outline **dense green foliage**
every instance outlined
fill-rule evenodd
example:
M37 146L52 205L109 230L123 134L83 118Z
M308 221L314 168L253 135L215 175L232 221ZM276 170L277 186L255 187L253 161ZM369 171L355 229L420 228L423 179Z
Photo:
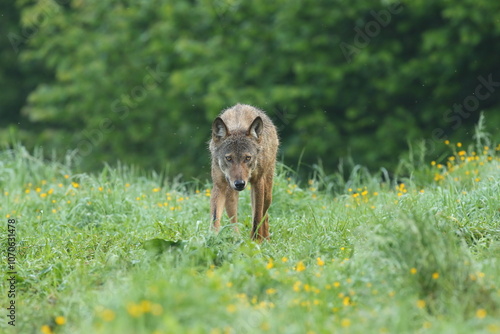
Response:
M122 161L160 170L169 165L169 174L202 175L208 169L206 145L211 121L219 111L237 102L252 104L267 111L280 129L284 161L294 165L300 160L311 165L321 159L326 170L333 171L342 157L352 156L355 162L374 168L382 166L392 169L409 142L424 139L429 152L438 154L434 144L448 138L464 138L478 118L479 111L485 111L491 130L498 137L500 120L500 69L497 58L500 53L500 22L495 14L500 11L498 0L412 1L403 4L363 0L353 1L270 1L212 0L186 1L157 0L153 1L49 0L36 2L17 0L16 7L8 1L1 5L7 15L2 17L4 43L12 47L0 50L0 83L4 88L0 93L0 140L5 143L13 136L30 146L42 145L48 154L53 147L60 152L76 148L84 167L98 167L104 161Z
M270 209L271 240L260 245L250 240L250 191L242 191L240 201L240 236L227 225L217 236L209 230L209 185L166 181L153 173L148 175L123 167L116 169L107 167L97 174L75 174L69 163L48 162L36 154L32 156L22 147L0 153L0 208L2 253L6 248L8 219L16 219L15 227L9 229L15 237L16 297L5 298L11 283L5 279L0 280L1 301L4 314L0 327L1 333L156 333L497 333L500 329L500 181L500 147L470 146L449 143L446 165L434 163L415 167L412 178L397 179L389 184L358 169L344 184L338 179L313 178L305 188L297 185L292 171L279 165L274 191L274 202ZM6 300L15 300L17 308L16 328L7 325L4 306ZM336 196L323 190L331 188L331 181L340 189Z

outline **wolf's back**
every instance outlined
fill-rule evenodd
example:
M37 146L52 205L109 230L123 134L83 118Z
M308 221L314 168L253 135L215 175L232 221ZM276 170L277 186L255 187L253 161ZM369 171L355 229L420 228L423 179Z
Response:
M260 116L262 118L264 127L261 141L263 145L275 147L275 152L279 145L279 141L276 128L265 112L250 105L242 104L236 104L236 105L223 111L220 116L228 128L229 132L232 133L240 131L246 131L255 119L255 118Z

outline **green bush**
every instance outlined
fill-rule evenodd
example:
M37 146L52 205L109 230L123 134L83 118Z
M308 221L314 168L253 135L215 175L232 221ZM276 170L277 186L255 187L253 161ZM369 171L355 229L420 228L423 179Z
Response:
M202 0L190 2L152 1L45 1L33 3L18 0L15 8L9 6L9 11L21 15L21 25L10 22L8 38L19 54L15 58L8 56L1 66L4 71L14 65L35 66L33 70L11 75L28 87L28 82L36 81L36 88L16 96L16 104L2 98L2 116L7 112L11 115L0 126L24 130L18 135L29 146L42 145L60 152L77 148L83 168L96 168L103 161L113 162L117 159L149 168L163 169L167 165L169 174L201 175L209 169L206 145L212 120L220 110L237 102L253 104L267 111L279 127L285 162L313 164L320 158L328 171L334 170L342 157L352 156L355 162L371 168L382 166L393 169L408 143L423 138L428 151L438 157L436 143L448 138L464 138L478 118L479 111L484 111L497 140L500 121L498 85L500 74L496 55L500 53L500 23L492 13L500 11L500 3L494 0L414 1L404 4L363 0L354 2L334 1L278 1ZM23 108L20 117L17 109L21 104ZM2 73L0 82L7 80Z

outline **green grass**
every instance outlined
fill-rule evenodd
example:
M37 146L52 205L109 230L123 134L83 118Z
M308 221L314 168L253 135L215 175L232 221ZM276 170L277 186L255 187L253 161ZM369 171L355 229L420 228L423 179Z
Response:
M209 230L209 184L173 182L125 167L105 168L98 174L73 174L70 158L63 163L44 161L38 153L28 154L21 146L0 153L0 206L2 255L7 251L7 219L16 218L17 264L16 328L10 327L4 314L0 323L0 332L35 333L433 333L499 333L500 323L500 147L473 147L466 149L450 144L450 156L440 163L411 164L407 177L383 182L358 167L346 182L339 176L327 176L320 172L310 181L298 186L292 171L280 165L275 180L274 201L270 211L271 241L258 244L249 239L251 215L249 191L243 192L240 201L241 236L226 227L217 235ZM7 281L3 278L0 284L3 314L7 303Z

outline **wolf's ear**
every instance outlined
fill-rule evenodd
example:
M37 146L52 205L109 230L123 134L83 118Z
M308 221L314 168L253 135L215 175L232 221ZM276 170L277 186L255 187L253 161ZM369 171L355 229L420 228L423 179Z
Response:
M212 136L214 140L218 140L223 139L229 135L229 132L223 120L219 117L217 117L214 121L212 125Z
M247 135L255 137L256 139L260 139L263 129L263 122L260 116L259 116L257 117L256 117L250 126L247 132Z

